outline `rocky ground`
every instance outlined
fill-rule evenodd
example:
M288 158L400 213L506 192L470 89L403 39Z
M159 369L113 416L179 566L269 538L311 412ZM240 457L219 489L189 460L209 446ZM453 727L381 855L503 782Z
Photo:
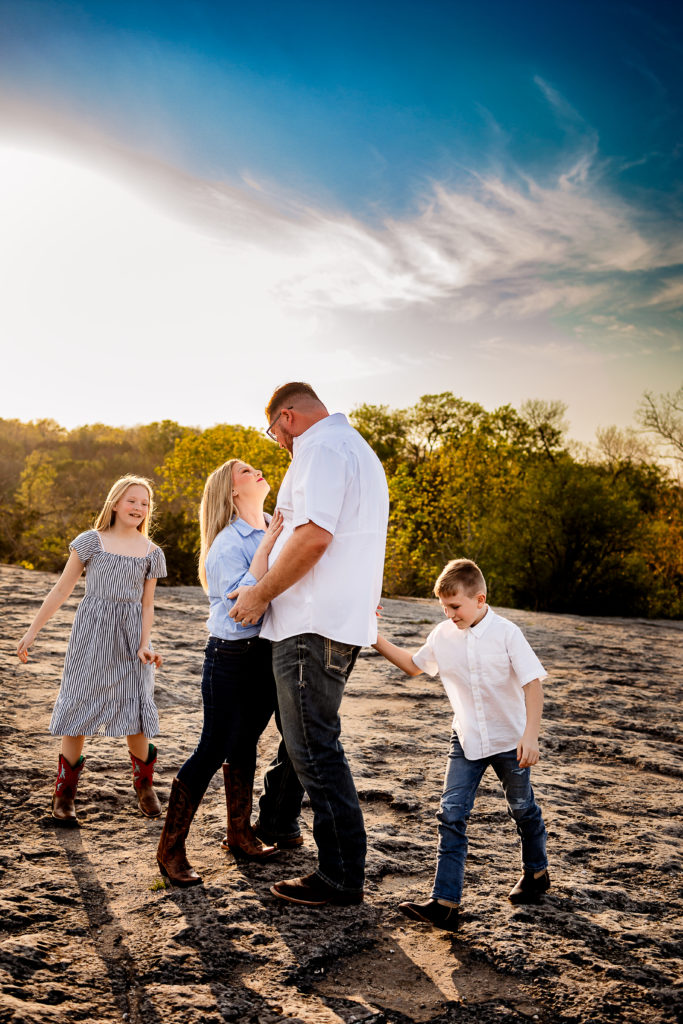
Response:
M439 683L424 676L409 681L370 650L363 651L343 705L344 741L365 812L369 841L367 899L360 907L309 910L281 902L268 893L272 881L309 871L315 863L310 810L304 808L305 847L260 867L237 862L219 849L225 810L217 778L199 812L187 846L205 885L185 891L164 887L154 857L162 821L145 820L136 809L124 740L89 739L78 802L81 829L56 830L48 813L59 743L46 733L77 594L43 630L25 667L12 652L55 577L0 566L3 629L0 788L2 823L0 919L0 1024L143 1022L149 1024L300 1021L306 1024L444 1022L661 1022L677 1020L681 1006L681 864L682 860L680 706L683 660L683 624L512 612L549 670L541 763L533 775L548 827L553 887L541 907L513 908L505 897L518 872L518 844L494 775L486 775L472 816L464 924L455 937L409 921L395 910L400 898L428 896L434 861L435 820L452 717ZM165 802L175 771L193 747L202 722L199 689L206 601L198 588L160 588L155 636L167 662L156 680L161 720L159 790ZM434 601L385 601L383 630L398 642L416 648L441 615ZM272 726L262 740L261 764L266 764L276 745Z

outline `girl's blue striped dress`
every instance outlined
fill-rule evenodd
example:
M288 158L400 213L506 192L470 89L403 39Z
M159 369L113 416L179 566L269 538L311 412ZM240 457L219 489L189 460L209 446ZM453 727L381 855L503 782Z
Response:
M49 727L52 734L69 736L103 734L114 738L141 733L150 738L158 734L159 720L154 698L154 666L142 664L137 655L141 637L142 617L141 600L145 579L166 577L164 553L150 542L148 552L143 556L128 556L106 551L96 530L90 530L78 535L69 546L86 566L86 591L76 613L67 649L61 685Z

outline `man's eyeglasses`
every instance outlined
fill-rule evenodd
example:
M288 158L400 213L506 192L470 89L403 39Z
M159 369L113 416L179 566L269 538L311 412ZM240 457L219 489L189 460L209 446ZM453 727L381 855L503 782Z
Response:
M272 429L278 421L285 409L289 411L295 407L291 406L289 407L284 407L278 414L272 422L270 423L265 432L270 439L276 442L278 440L274 434L272 433Z

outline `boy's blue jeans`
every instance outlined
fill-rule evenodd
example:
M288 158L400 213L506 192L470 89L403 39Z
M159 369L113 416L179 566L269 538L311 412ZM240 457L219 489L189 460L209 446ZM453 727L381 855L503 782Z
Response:
M305 633L273 643L273 665L283 735L287 751L299 779L309 796L314 815L313 832L318 851L317 875L328 884L344 892L357 893L363 890L366 841L364 823L353 779L339 738L341 727L339 710L345 686L359 652L358 647L334 641L316 634Z
M546 846L546 831L540 808L536 802L530 780L530 768L519 768L515 749L476 760L467 760L455 731L452 736L441 803L437 814L438 828L437 868L431 895L433 899L444 899L458 904L461 900L468 844L466 830L478 787L488 766L492 766L503 787L510 817L515 821L522 845L522 864L525 869L539 871L547 867Z

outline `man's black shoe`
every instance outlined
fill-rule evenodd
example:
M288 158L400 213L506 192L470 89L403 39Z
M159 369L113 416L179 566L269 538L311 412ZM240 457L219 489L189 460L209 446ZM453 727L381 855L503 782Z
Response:
M279 837L272 833L270 833L263 829L257 820L253 827L253 831L260 840L267 845L274 845L281 850L294 849L300 847L304 842L304 838L302 834L286 837Z
M328 904L343 906L360 904L363 900L363 893L351 892L337 889L327 884L314 873L309 875L276 883L270 887L270 891L279 898L303 905L316 907Z
M525 869L523 874L509 894L508 898L514 904L534 904L540 902L543 894L549 890L550 886L550 880L547 868L544 873L537 878L534 877L534 871Z
M424 921L444 930L454 931L458 929L460 923L459 908L443 905L433 898L424 903L406 901L399 904L399 909L404 914L414 920Z

